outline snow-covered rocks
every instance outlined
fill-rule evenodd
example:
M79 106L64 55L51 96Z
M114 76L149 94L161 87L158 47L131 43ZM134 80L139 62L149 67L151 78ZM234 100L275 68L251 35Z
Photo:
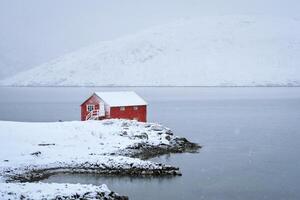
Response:
M10 199L11 200L30 200L38 200L45 199L58 200L83 199L81 200L90 199L94 199L117 200L127 200L128 198L124 196L120 196L117 194L109 190L106 185L96 186L92 185L70 184L57 184L51 183L53 184L39 183L0 183L0 199L6 200Z
M71 160L63 162L55 162L42 165L38 165L26 164L19 167L7 168L2 169L1 173L6 182L29 182L41 180L47 178L52 175L59 173L88 173L101 175L136 176L145 176L152 175L150 176L173 175L181 175L179 168L168 165L141 160L137 158L133 158L121 156L98 156L92 155L84 160L77 161Z
M137 121L111 119L100 121L40 123L32 123L0 121L0 183L6 185L2 182L10 182L12 194L20 195L12 188L15 183L17 188L22 186L13 182L28 182L41 180L57 173L88 173L110 175L147 176L176 175L181 175L177 167L152 162L139 159L158 155L163 153L182 152L191 149L198 149L199 145L189 142L184 138L180 138L174 135L171 130L158 124L137 122ZM6 186L4 191L0 186L0 194L8 190ZM25 183L24 190L28 189Z

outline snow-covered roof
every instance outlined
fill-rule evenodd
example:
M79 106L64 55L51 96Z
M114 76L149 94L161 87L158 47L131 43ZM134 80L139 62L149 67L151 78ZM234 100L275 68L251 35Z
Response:
M133 91L122 91L118 92L95 92L96 95L100 98L107 104L112 107L121 106L132 106L147 105L147 102L145 101Z

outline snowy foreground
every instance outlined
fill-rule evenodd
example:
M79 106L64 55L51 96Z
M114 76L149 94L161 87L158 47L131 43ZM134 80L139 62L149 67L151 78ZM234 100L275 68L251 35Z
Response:
M160 125L151 123L143 123L134 121L122 120L105 120L101 121L40 123L34 123L12 122L0 121L0 149L0 199L43 199L58 199L61 197L71 198L96 199L127 199L111 191L104 185L101 186L65 184L49 184L37 182L33 183L31 181L38 181L57 173L92 173L106 175L154 176L169 175L180 175L179 169L175 167L143 160L139 158L146 158L164 153L177 152L182 152L192 148L196 149L200 146L189 142L185 139L174 136L171 130Z
M128 199L125 197L121 197L117 194L109 190L106 185L96 186L91 185L71 184L57 184L35 183L13 183L1 184L0 182L0 199L33 199L37 200L44 199L100 199Z

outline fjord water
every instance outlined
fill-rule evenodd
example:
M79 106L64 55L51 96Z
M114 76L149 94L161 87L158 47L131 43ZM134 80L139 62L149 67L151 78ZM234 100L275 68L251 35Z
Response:
M55 175L43 182L48 182L98 184L106 183L109 188L134 200L170 199L174 200L187 199L300 199L300 158L300 88L199 88L195 87L187 88L145 88L139 87L135 88L0 88L0 120L29 121L38 121L79 120L80 115L79 104L95 90L134 90L149 102L148 113L148 121L158 122L169 127L176 133L204 146L198 154L173 154L159 157L152 160L170 164L180 167L183 176L179 177L142 178L122 177L105 177L90 175Z

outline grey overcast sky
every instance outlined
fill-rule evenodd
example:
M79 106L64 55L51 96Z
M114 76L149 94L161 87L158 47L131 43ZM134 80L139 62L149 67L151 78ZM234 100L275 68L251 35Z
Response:
M0 79L50 60L66 53L99 41L109 40L153 26L166 23L182 18L190 18L208 15L234 15L238 14L245 15L271 15L276 16L299 17L300 13L300 0L186 0L76 0L0 0Z

